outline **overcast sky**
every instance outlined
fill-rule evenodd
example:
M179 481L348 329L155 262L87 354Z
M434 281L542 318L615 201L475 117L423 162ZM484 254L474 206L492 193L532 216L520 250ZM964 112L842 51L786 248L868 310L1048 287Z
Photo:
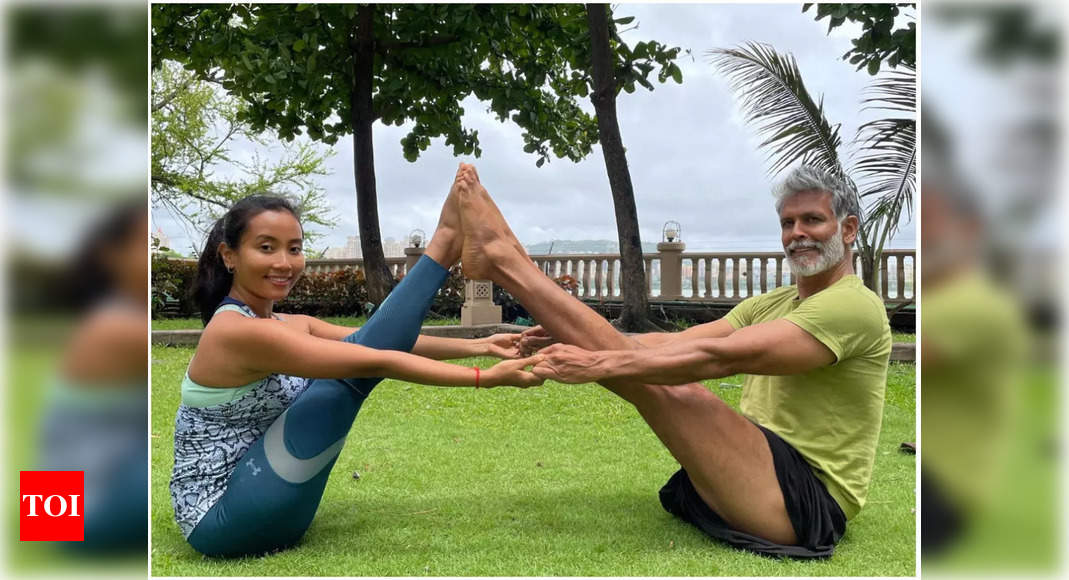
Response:
M722 4L668 5L621 4L615 17L634 15L639 28L624 33L629 44L650 39L692 51L676 61L683 71L684 83L656 84L653 92L639 88L634 94L621 93L616 104L635 193L643 242L658 242L665 220L678 220L689 251L780 250L778 229L769 192L773 183L753 129L746 124L726 80L710 66L707 50L719 47L734 47L749 41L765 42L796 57L809 92L824 96L825 113L832 123L841 123L842 157L849 162L858 125L879 115L860 111L863 90L873 78L840 59L860 27L843 26L827 35L827 21L815 22L812 11L803 14L799 5L740 5ZM382 238L403 238L415 227L431 232L459 160L476 164L482 179L522 243L529 244L556 239L617 239L613 207L600 146L579 164L558 158L536 169L536 156L523 153L519 128L498 122L475 97L464 100L464 125L479 132L483 156L456 158L440 138L414 164L404 160L399 142L409 128L374 125L375 161ZM345 245L346 237L358 234L351 136L334 146L335 154L327 163L332 174L321 179L338 224L315 243L316 249ZM173 248L188 254L194 241L162 211L153 211L155 223L171 240ZM890 246L915 248L915 226L908 222Z

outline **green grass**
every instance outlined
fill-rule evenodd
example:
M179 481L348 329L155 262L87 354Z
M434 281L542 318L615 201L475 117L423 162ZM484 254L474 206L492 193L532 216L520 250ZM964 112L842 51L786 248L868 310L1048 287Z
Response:
M915 440L914 365L892 364L883 425L868 504L851 523L835 557L822 562L779 561L726 548L663 511L656 492L678 466L632 407L599 386L548 384L539 388L482 390L421 387L387 379L366 402L330 478L316 519L299 547L270 556L232 560L205 560L186 544L174 520L167 487L172 463L173 422L181 376L193 351L187 348L153 347L152 574L163 576L271 576L275 575L400 576L533 576L914 575L914 457L897 452L899 442ZM732 405L739 403L741 378L709 381L710 388ZM491 365L491 359L467 359L463 364Z
M896 343L916 343L916 335L913 333L908 333L902 332L892 331L892 341Z
M194 329L199 330L203 328L200 318L177 318L173 319L152 319L152 330L175 330ZM355 327L361 326L367 322L367 316L357 317L320 317L321 320L342 326ZM458 318L444 318L436 319L428 317L423 324L428 326L455 325L461 324Z
M6 390L4 403L6 468L5 483L12 493L19 488L19 471L41 469L37 449L42 445L41 436L42 420L47 410L47 393L57 369L61 354L57 341L30 341L12 346L8 353L10 363L3 373L10 388ZM9 577L70 577L129 578L144 575L147 563L145 554L117 557L85 557L60 549L54 544L46 542L19 542L19 511L12 501L4 517L7 554L6 569ZM49 323L43 320L38 327Z

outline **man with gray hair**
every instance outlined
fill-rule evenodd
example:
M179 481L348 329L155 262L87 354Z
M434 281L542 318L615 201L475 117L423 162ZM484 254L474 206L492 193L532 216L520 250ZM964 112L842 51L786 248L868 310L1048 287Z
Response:
M615 330L608 321L564 291L531 262L472 169L461 198L464 239L463 268L469 278L494 280L520 301L542 325L525 333L520 344L527 350L539 348L546 358L532 372L565 383L598 382L634 405L682 467L659 492L664 509L734 547L774 556L829 557L845 530L846 521L858 513L866 500L881 422L891 338L884 303L853 274L852 246L857 236L860 216L852 192L842 180L810 167L797 168L776 192L783 247L798 283L746 299L722 319L675 333L656 333L629 337ZM739 412L697 381L747 373Z

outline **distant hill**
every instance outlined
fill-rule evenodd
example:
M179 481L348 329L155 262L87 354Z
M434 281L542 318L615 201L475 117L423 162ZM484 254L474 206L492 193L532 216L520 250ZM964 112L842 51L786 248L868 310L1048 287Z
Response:
M619 253L619 242L610 240L555 240L531 244L525 246L528 253L533 255L556 254L608 254ZM643 242L643 253L656 253L656 243Z

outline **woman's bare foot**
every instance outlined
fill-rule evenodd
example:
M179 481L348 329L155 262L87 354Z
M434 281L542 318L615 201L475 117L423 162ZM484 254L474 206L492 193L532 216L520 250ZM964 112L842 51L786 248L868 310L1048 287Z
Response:
M470 279L496 280L500 271L508 268L518 260L529 260L498 209L480 183L472 165L463 165L458 179L463 237L462 265L465 276Z
M447 198L444 202L438 225L426 249L426 255L433 259L445 268L450 268L460 259L463 246L463 237L461 231L460 198L459 189L462 175L467 174L463 164L461 164Z

